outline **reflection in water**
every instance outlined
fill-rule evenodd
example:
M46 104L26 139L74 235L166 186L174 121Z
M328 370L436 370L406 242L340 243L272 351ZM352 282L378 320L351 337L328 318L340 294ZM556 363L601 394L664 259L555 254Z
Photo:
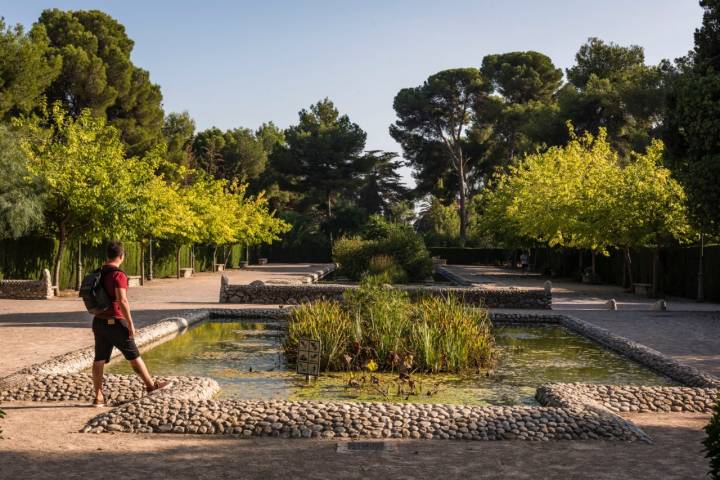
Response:
M383 385L390 386L388 398L370 388L347 388L349 373L329 373L321 375L318 380L306 383L304 378L291 371L284 361L281 345L284 324L279 322L220 320L202 324L142 355L153 373L160 375L210 376L222 386L220 398L253 399L382 400L424 403L456 403L486 405L534 404L535 388L543 383L560 382L574 382L620 384L669 385L670 381L642 367L560 327L500 327L493 330L501 353L496 369L482 374L460 375L451 374L415 375L418 395L396 397L395 374L378 374ZM112 373L132 373L127 362L118 359L107 370Z

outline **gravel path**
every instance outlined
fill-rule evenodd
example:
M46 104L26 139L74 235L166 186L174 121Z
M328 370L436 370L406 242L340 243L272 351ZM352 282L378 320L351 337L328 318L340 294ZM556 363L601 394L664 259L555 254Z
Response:
M310 442L265 438L244 439L215 436L144 434L84 434L76 433L98 410L73 405L14 403L8 407L8 418L3 422L6 439L0 441L0 470L3 478L57 479L83 479L101 476L108 479L186 478L201 479L236 478L286 479L290 478L347 479L372 478L484 478L529 479L545 478L615 480L647 478L678 479L702 479L708 467L701 452L702 427L707 421L707 416L695 414L636 414L629 417L653 437L655 444L598 441L544 442L505 441L476 443L460 441L386 441L391 451L360 451L342 454L344 441L318 439Z

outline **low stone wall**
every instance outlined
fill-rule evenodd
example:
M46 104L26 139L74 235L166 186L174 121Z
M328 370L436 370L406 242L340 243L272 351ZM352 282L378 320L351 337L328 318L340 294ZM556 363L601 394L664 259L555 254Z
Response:
M49 270L44 269L40 280L0 280L0 299L51 299L54 295L51 279Z
M594 402L615 413L636 412L688 412L711 413L720 396L720 389L712 388L620 385L602 385L573 383L544 385L537 389L536 398L541 404L564 408L571 408L584 405L588 402Z
M33 375L22 385L8 390L0 391L0 401L58 401L81 400L89 402L93 400L93 387L91 374L55 374L53 375ZM158 379L170 382L169 386L152 396L164 396L170 398L192 400L205 400L210 399L221 389L215 380L203 377L158 377ZM146 396L145 387L141 380L135 375L122 375L106 374L104 378L104 391L108 405L118 405L136 400Z
M591 410L576 411L562 408L522 407L472 407L462 405L366 403L263 401L216 401L190 402L167 399L163 400L143 399L102 414L90 420L83 432L105 432L109 431L177 433L225 434L290 438L393 438L479 440L521 439L531 441L597 439L632 441L648 441L647 437L632 424L617 417L611 418Z
M340 300L345 290L358 288L358 285L336 284L282 285L266 284L260 281L256 281L249 284L230 284L225 277L221 282L220 303L265 304L291 305L320 300ZM456 287L422 286L410 286L398 285L393 287L408 292L411 296L428 295L443 295L452 294L462 297L466 303L490 308L551 309L551 296L547 295L543 289L487 289Z

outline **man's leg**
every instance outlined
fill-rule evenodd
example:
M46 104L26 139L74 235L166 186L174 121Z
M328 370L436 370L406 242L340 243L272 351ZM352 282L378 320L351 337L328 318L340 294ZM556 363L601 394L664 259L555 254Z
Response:
M104 400L102 389L105 360L98 361L94 361L92 368L92 374L95 400L99 402L100 401Z
M140 356L134 359L129 361L133 369L136 373L143 381L148 389L154 388L154 382L144 362Z

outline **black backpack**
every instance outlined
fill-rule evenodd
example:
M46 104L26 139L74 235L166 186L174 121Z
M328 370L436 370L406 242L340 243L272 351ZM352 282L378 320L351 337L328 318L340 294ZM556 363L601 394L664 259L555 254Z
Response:
M122 270L114 267L101 268L102 267L85 276L81 284L79 295L83 300L87 311L92 314L100 314L112 306L112 301L102 282L104 274Z

